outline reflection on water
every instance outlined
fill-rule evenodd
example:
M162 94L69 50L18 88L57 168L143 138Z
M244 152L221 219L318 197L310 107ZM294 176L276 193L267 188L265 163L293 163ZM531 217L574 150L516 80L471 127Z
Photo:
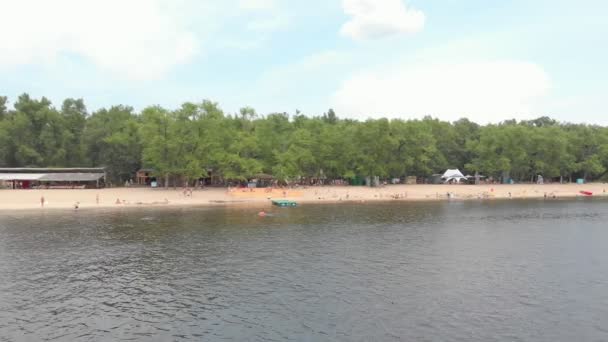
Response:
M142 209L130 211L66 212L3 215L0 219L0 341L63 340L75 341L122 340L243 340L366 341L370 340L537 341L608 340L608 231L604 225L608 215L608 201L499 201L482 203L474 202L343 205L314 205L272 211L272 217L258 218L255 209L238 208L164 209Z

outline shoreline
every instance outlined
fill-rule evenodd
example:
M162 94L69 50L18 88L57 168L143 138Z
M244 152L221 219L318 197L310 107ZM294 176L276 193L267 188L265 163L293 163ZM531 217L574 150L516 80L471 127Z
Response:
M0 213L11 211L45 211L58 209L73 210L77 201L80 209L92 210L97 209L157 208L226 207L246 207L267 208L272 206L270 199L286 199L295 201L299 204L369 203L398 202L478 201L533 199L546 199L608 198L608 184L600 183L580 184L547 184L543 185L529 184L501 185L388 185L384 187L376 188L345 186L306 187L293 189L243 189L209 188L202 190L194 190L191 196L185 196L181 189L121 188L97 189L51 189L13 190L0 190ZM581 195L580 191L593 191L593 196ZM41 207L40 198L45 197L45 206ZM115 204L118 198L122 204Z

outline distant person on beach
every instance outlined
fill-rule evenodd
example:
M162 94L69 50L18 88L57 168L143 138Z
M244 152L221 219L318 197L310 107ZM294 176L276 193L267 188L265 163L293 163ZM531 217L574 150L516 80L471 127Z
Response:
M79 205L80 203L79 202L75 202L74 207L75 210L79 209Z
M258 214L259 215L257 216L264 217L267 215L265 211L263 210L259 212Z
M115 204L120 205L121 203L120 199L118 198L117 197Z
M41 207L44 207L45 201L44 195L43 197L42 195L40 199Z
M96 204L99 204L99 194L96 194Z

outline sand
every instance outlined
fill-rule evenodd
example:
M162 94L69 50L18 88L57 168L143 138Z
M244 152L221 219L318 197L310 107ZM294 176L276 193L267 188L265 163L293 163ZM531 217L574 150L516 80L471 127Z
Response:
M593 197L607 197L608 184L593 183L582 185L572 184L516 185L391 185L379 188L357 187L305 187L284 190L280 189L239 189L211 188L193 191L191 196L186 196L181 189L119 188L92 190L0 190L0 210L6 211L38 209L42 210L63 209L73 209L77 201L79 209L104 208L167 207L177 207L215 205L247 205L263 208L271 205L269 199L291 199L301 204L312 203L395 201L446 201L450 192L452 200L472 200L481 201L504 199L545 198L545 193L549 200L553 199L581 197L580 190L593 192ZM45 198L44 208L40 202L41 196ZM116 204L118 198L121 204Z

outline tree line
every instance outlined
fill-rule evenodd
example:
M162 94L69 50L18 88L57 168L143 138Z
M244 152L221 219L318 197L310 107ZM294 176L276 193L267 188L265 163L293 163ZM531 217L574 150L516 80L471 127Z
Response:
M0 97L0 167L107 167L109 180L116 183L131 179L140 167L152 168L161 181L167 179L194 180L212 175L221 182L247 180L266 173L283 182L295 182L303 179L346 180L362 177L401 178L408 176L427 177L450 168L458 168L469 174L478 173L496 178L508 177L518 181L529 181L539 174L547 178L599 180L607 176L608 164L608 128L594 125L561 123L546 117L525 121L510 120L481 126L464 118L454 122L448 122L429 117L420 120L380 119L361 121L339 118L332 109L320 116L307 116L298 111L294 114L278 113L259 115L253 108L245 107L237 113L225 113L216 102L185 103L173 110L151 105L138 112L131 107L120 105L88 112L83 99L66 99L58 109L46 98L35 99L23 93L9 109L8 97Z

